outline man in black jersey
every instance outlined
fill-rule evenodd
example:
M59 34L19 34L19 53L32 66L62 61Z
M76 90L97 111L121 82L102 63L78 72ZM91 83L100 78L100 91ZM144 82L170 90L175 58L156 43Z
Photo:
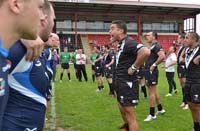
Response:
M177 58L177 71L179 79L182 89L183 98L182 103L180 106L184 109L188 109L188 105L185 99L184 94L184 89L186 78L186 76L185 63L181 63L180 60L181 53L183 52L185 48L184 43L183 43L185 38L185 34L181 34L179 35L178 36L178 40L179 48Z
M115 90L117 95L118 105L120 111L123 119L126 124L128 126L127 130L132 131L137 131L139 130L138 126L134 112L135 112L134 105L135 107L138 103L138 93L139 95L138 88L138 83L137 79L136 72L148 57L150 55L150 51L141 44L138 44L135 40L128 36L127 35L127 27L125 22L123 21L117 20L119 21L113 21L110 27L110 31L109 32L114 41L118 41L119 43L118 51L117 51L115 59L115 67L114 71L115 77Z
M165 59L165 55L163 50L161 46L157 41L158 35L156 32L150 32L146 34L146 38L148 43L150 46L151 53L150 56L145 63L145 77L146 83L148 87L149 96L150 100L150 113L144 121L151 121L155 119L156 119L156 115L160 114L164 114L165 112L165 111L162 106L160 102L160 97L158 92L156 86L158 83L158 70L157 65L161 63ZM155 113L155 104L157 104L158 110L156 114Z
M102 76L103 72L103 68L102 61L103 55L101 53L100 48L101 47L98 46L94 47L95 54L96 53L97 53L96 60L94 60L94 67L95 75L97 80L98 86L97 92L102 91L104 90L102 89L104 89Z
M113 98L115 96L113 82L113 71L114 57L111 53L113 52L110 52L110 46L106 44L106 45L103 46L103 50L104 54L103 59L103 63L105 74L106 79L107 77L107 81L109 85L110 90L109 92L109 96L110 94Z
M184 59L186 70L186 76L185 91L184 96L185 94L185 98L189 105L189 107L191 111L194 123L194 131L200 131L200 51L199 38L198 34L193 32L189 32L191 33L187 33L185 37L184 43L186 47L184 55L185 56Z

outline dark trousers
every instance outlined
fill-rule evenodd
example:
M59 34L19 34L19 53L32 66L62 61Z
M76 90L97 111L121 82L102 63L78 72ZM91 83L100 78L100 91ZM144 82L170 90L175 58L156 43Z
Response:
M80 81L82 81L82 73L86 82L87 80L88 82L88 79L85 66L84 64L80 64L82 65L77 65L77 69L78 79Z
M55 81L56 73L57 71L56 66L52 66L53 74L53 79L52 77L53 81Z
M176 84L174 80L174 72L166 72L166 76L168 81L169 89L169 93L171 94L174 87L174 90L176 90Z

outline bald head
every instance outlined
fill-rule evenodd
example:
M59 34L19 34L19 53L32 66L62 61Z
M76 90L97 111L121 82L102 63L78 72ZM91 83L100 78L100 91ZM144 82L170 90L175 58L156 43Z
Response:
M50 47L58 47L60 43L59 36L57 34L53 33L52 32L49 38L48 43Z
M52 37L58 40L59 40L59 36L55 33L51 33L50 37Z

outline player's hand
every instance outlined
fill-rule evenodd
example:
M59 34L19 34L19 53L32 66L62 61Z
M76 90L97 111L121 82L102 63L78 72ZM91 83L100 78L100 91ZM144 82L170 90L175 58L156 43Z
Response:
M133 75L135 71L136 70L132 70L131 67L128 69L128 74L131 75Z
M194 61L193 59L194 64L199 65L200 61L200 55L198 55L198 56L194 58Z
M103 59L103 56L102 56L100 57L99 58L99 59Z
M150 68L150 71L153 71L155 68L156 67L152 65Z
M106 68L110 67L108 66L110 65L106 65Z
M185 63L185 59L182 57L181 56L179 62L180 64Z
M26 48L27 49L26 58L27 61L32 61L38 58L41 54L43 50L44 44L44 43L40 38L39 36L36 40L28 40L22 39L22 42L23 44Z

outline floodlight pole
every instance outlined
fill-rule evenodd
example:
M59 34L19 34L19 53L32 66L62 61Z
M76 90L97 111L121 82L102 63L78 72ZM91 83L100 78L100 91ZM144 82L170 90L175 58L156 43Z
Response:
M137 35L138 42L142 43L141 42L141 16L138 16L138 30L137 28L138 32L138 37Z
M197 16L194 16L194 32L196 32L196 28L197 20Z
M75 15L74 19L75 25L75 29L74 27L75 35L75 47L77 47L78 43L78 30L77 26L78 16L76 12Z

